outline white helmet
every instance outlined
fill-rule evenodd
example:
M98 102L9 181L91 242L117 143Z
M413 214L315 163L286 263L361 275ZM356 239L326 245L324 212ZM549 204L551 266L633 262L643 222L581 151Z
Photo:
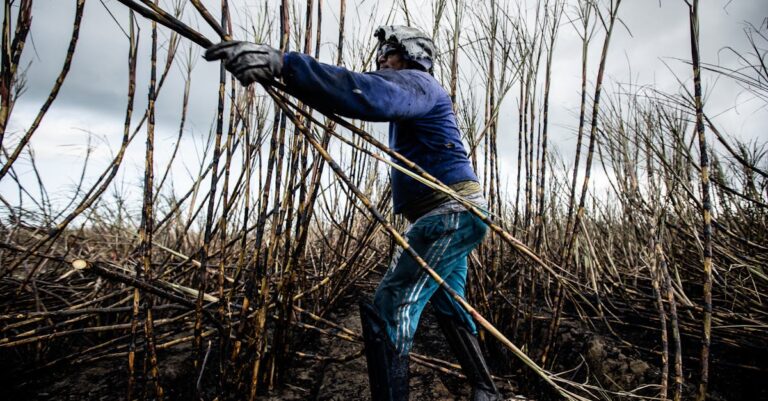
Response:
M381 26L375 31L374 36L379 40L378 49L378 55L380 56L391 51L401 51L407 61L411 61L416 66L426 72L432 73L433 61L435 50L434 42L423 32L417 28L406 26Z

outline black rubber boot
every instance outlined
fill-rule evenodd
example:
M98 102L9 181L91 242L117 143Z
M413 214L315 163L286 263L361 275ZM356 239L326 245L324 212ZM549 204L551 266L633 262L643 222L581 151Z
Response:
M361 300L359 307L364 339L372 401L408 401L409 393L409 356L399 356L387 336L385 324L372 305Z
M448 341L449 345L459 362L472 387L472 401L497 401L503 399L494 383L484 358L476 336L466 328L464 323L458 321L452 317L441 313L435 307L435 312L440 327Z

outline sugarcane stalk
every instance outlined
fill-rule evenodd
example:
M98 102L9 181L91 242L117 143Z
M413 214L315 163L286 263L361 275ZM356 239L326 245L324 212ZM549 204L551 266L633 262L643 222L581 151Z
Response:
M123 142L123 146L121 150L124 150L130 128L135 88L136 63L137 59L138 35L135 31L135 18L132 10L129 19L130 28L128 61L129 59L129 77L128 102L124 127ZM139 289L134 287L132 298L131 341L128 353L128 370L127 399L131 400L135 381L135 349L136 331L139 314ZM139 280L138 275L135 279Z
M672 283L668 268L668 265L661 245L657 243L655 248L656 256L658 257L661 277L660 279L663 280L663 288L670 310L670 323L672 327L673 340L675 347L675 389L673 399L675 401L680 401L682 397L683 381L682 349L677 308L677 304L673 290Z
M150 85L148 93L148 114L146 148L143 204L141 224L139 233L141 242L140 246L142 257L142 265L137 267L137 278L143 277L152 278L152 236L154 229L154 209L153 205L154 197L154 147L155 125L155 104L157 93L156 87L157 79L157 24L152 22L152 39L150 63ZM155 388L155 395L158 400L162 400L165 394L159 381L159 373L153 328L152 308L153 304L151 297L146 297L145 302L144 334L147 353L150 364L150 372L149 377ZM138 289L135 298L136 303L138 300Z
M656 254L655 241L652 241L652 263L651 267L652 283L657 308L659 316L659 321L661 333L661 377L659 393L660 400L664 401L668 399L669 363L669 344L667 328L667 316L663 302L662 285L662 275L658 266L658 257Z
M204 232L203 243L199 250L200 254L199 258L201 265L198 276L198 283L199 293L196 301L194 333L195 338L193 346L195 352L194 367L199 370L201 377L204 369L203 360L204 356L202 339L203 325L203 295L206 291L207 285L207 271L206 266L211 248L214 219L215 196L218 188L219 174L219 163L221 155L221 149L224 121L225 94L226 80L226 71L223 63L219 63L219 70L218 100L217 109L210 188L209 192ZM192 2L210 24L209 18L211 18L199 2ZM224 31L218 24L213 24L218 27L218 32L223 35ZM198 393L198 387L194 388Z
M22 0L18 7L16 28L11 39L11 1L4 1L4 15L2 29L2 38L0 54L0 65L2 65L2 72L0 72L0 148L2 146L7 126L15 100L12 90L16 79L16 73L18 69L18 64L26 42L26 38L30 30L32 19L31 11L33 0ZM10 158L6 158L7 163Z
M698 0L692 0L692 2L686 0L689 10L689 20L694 91L694 98L696 118L695 124L699 147L702 207L701 211L703 223L702 248L704 277L703 294L704 310L701 347L701 370L697 396L697 401L702 401L706 398L709 381L709 372L711 337L712 321L712 288L713 284L712 271L712 215L710 195L710 182L709 169L710 165L703 118L703 102L701 82L698 5Z
M566 239L568 234L571 230L571 222L573 215L573 209L575 198L579 166L585 122L586 108L586 96L588 53L589 45L591 38L591 33L589 30L591 13L593 9L592 0L579 0L579 13L581 17L583 32L579 33L581 40L581 79L580 102L579 121L575 154L575 158L569 196L567 217L566 222Z

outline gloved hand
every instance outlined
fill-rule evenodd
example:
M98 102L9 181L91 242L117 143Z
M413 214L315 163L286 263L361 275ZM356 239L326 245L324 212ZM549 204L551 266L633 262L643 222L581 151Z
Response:
M225 68L234 75L244 85L248 85L255 81L266 82L280 75L283 63L283 56L281 52L267 45L238 41L224 41L210 47L206 50L204 57L207 61L224 60Z

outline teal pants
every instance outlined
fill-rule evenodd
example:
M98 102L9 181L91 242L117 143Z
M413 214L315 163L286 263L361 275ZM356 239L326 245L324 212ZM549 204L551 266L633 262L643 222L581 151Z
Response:
M428 274L410 255L398 247L393 256L392 261L374 296L374 306L386 324L390 340L400 355L405 355L409 353L420 316L426 304L429 300L440 313L450 316L476 334L476 327L470 315L443 289ZM407 241L420 257L444 279L446 283L461 296L464 297L467 274L467 257L472 250L477 247L487 233L488 226L468 211L436 215L420 218L409 227L405 234Z

